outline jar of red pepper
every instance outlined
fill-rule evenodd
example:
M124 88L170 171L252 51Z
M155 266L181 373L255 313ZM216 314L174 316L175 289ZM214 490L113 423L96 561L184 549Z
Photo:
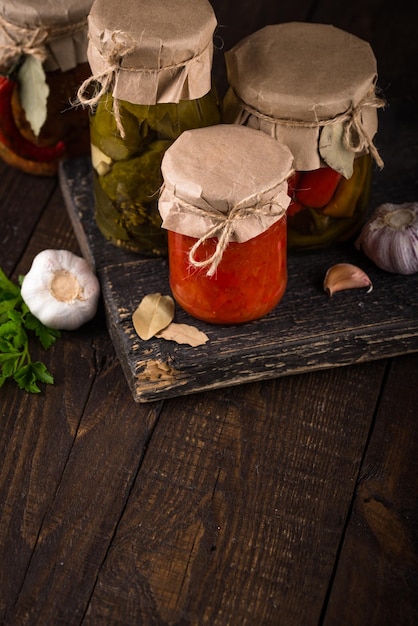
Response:
M216 125L211 127L184 132L167 151L162 162L163 186L159 201L159 208L168 237L170 285L175 299L182 308L196 318L215 324L235 324L260 318L268 313L278 304L285 292L287 283L286 210L290 202L287 180L292 170L292 155L288 149L262 132L236 125Z
M385 104L376 94L377 69L375 57L369 44L355 36L330 25L295 22L268 26L247 37L225 54L229 87L223 103L223 122L241 124L258 129L274 137L290 148L295 158L295 174L290 182L292 202L288 210L288 248L311 249L323 247L349 238L359 230L367 212L372 170L372 158L382 168L383 162L373 142L373 138L377 130L377 109Z
M58 0L42 3L37 0L0 0L0 157L7 163L29 173L39 175L55 175L61 158L80 156L89 153L89 135L88 114L80 107L73 107L79 84L89 76L90 70L87 60L87 17L93 0Z

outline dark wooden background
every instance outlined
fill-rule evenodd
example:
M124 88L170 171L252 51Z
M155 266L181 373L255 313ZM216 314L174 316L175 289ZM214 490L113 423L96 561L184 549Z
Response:
M109 625L148 625L411 626L418 624L418 439L417 435L418 355L414 353L383 360L249 384L141 405L134 402L110 340L102 306L96 319L79 330L67 334L46 354L34 348L34 355L47 363L57 382L37 396L27 395L8 383L0 391L0 623L8 626ZM383 0L292 2L213 1L225 48L268 22L299 20L332 23L370 41L378 60L380 84L389 103L379 129L386 167L374 187L373 199L417 200L417 5ZM28 270L35 253L50 247L79 251L56 179L35 179L0 164L0 265L13 279ZM215 76L223 84L222 52L215 53Z

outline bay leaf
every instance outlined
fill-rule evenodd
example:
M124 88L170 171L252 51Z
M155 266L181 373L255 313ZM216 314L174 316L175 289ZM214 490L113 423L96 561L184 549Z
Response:
M19 88L19 96L21 105L25 113L26 118L29 123L34 134L38 136L47 116L47 100L49 93L49 87L46 81L46 76L41 61L28 54L19 70L18 76Z
M342 122L337 122L323 127L320 135L319 144L319 151L326 164L333 169L343 175L346 179L351 178L353 171L353 165L355 156L354 152L350 150L344 145L343 138L344 127Z
M175 305L172 296L164 296L159 293L147 294L142 300L132 315L132 319L135 330L141 339L147 340L154 336L160 331L170 324L174 316Z
M167 340L175 341L180 344L186 344L194 347L205 344L210 339L206 334L195 327L190 325L174 323L172 322L157 334L157 336Z

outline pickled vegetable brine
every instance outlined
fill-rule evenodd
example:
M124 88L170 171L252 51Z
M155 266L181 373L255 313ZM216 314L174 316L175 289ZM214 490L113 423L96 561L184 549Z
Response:
M220 115L217 97L211 83L212 39L216 21L213 11L207 0L181 2L145 0L139 4L133 0L126 0L116 3L107 0L95 0L89 18L89 58L93 76L80 87L79 94L80 102L91 104L90 129L97 225L105 237L114 244L146 256L158 256L167 254L167 239L158 209L158 196L162 184L161 161L166 150L180 134L186 130L219 123ZM93 84L96 91L90 93Z
M235 125L216 125L209 128L186 131L167 151L162 162L164 183L158 207L163 218L163 227L168 230L169 270L172 293L179 305L194 317L214 324L234 324L250 321L266 315L279 303L285 292L287 284L286 210L290 202L287 180L291 173L292 156L289 150L261 132Z
M373 160L380 167L384 166L373 140L377 127L377 109L384 106L384 101L376 95L377 70L375 57L368 43L348 33L329 25L295 22L268 26L247 37L225 54L229 87L223 103L223 121L240 124L261 130L288 146L294 156L296 173L289 182L292 200L288 213L288 248L313 249L337 243L349 238L359 230L364 220L368 206Z

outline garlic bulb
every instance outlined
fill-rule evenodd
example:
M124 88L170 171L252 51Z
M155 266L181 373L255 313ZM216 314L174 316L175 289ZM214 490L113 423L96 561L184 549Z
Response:
M61 330L74 330L94 317L97 310L100 288L98 279L84 259L66 250L50 250L41 251L34 259L31 268L24 278L21 287L21 295L32 314L48 327Z
M412 274L418 272L418 202L397 204L386 203L379 206L364 226L355 244L358 249L362 249L367 256L380 268L389 272L403 274Z

